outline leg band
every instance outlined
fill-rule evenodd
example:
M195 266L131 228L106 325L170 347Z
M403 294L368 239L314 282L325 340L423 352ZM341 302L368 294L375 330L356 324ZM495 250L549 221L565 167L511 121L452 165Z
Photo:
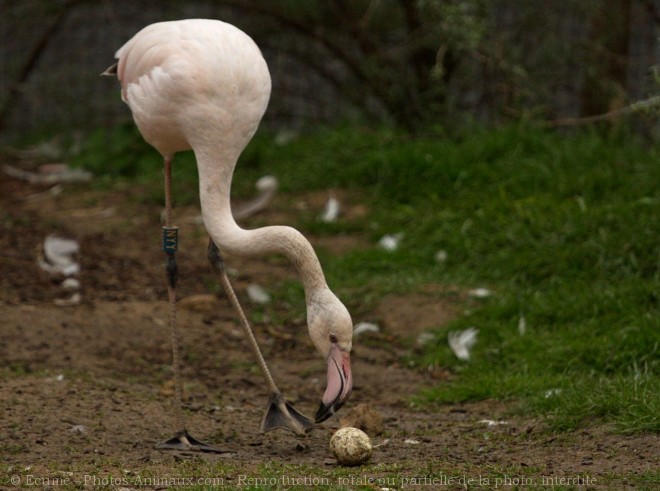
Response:
M169 254L172 254L176 252L178 248L178 227L174 226L162 226L162 243L163 251Z
M224 261L221 254L219 250L215 244L212 239L210 239L207 251L207 256L211 264L214 268L220 272L223 272L225 268Z

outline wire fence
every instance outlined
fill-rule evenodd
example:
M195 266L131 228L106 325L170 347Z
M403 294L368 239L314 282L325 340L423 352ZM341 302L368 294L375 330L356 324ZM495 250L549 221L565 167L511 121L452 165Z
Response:
M115 50L143 26L164 19L195 17L219 18L236 25L250 34L262 48L273 78L273 95L266 119L268 124L298 127L310 122L332 122L358 114L367 106L376 106L372 113L385 112L366 95L360 108L359 97L349 100L336 82L354 84L341 65L318 46L309 45L325 69L337 75L334 82L289 50L280 49L285 38L304 44L305 40L284 29L263 29L264 21L255 10L237 8L237 2L210 1L102 0L28 0L22 1L0 0L0 140L8 141L33 132L90 128L130 119L130 113L119 98L117 80L98 76L113 60ZM621 104L643 98L656 91L651 69L660 63L657 13L660 9L660 0L627 0L629 17L621 20L629 24L626 59L607 62L611 53L597 44L590 44L590 23L583 10L567 9L567 2L556 0L542 2L543 7L520 10L521 0L494 0L490 16L492 42L501 44L501 59L480 60L478 54L464 55L447 89L451 96L452 109L486 121L502 116L502 108L513 108L520 113L537 110L556 118L575 118L585 113L585 103L603 66L622 66L621 84L598 89L620 92ZM609 94L607 101L617 101L616 95ZM606 2L599 2L604 9L610 5Z

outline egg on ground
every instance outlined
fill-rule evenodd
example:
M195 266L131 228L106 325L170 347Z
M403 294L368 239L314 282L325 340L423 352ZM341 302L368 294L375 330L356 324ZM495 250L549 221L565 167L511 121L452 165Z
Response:
M359 465L368 461L372 454L372 444L367 434L357 428L351 427L344 427L336 431L331 438L330 443L330 447L335 457L340 464L347 465Z

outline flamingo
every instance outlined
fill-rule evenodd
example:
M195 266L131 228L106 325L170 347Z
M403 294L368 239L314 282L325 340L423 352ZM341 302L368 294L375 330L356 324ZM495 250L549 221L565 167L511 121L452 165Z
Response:
M121 96L130 108L135 122L144 139L160 153L164 160L165 192L165 225L163 229L163 248L165 252L172 342L172 359L175 388L176 428L174 437L156 446L160 448L223 451L191 437L185 426L182 403L178 336L176 326L177 228L172 225L171 170L174 153L192 149L197 162L202 219L209 236L208 259L220 275L222 285L245 330L250 346L264 376L269 396L266 412L261 421L261 432L283 427L301 436L330 417L346 402L352 390L350 355L352 344L352 323L350 313L328 286L320 263L311 245L298 230L287 226L268 226L252 230L243 229L236 222L231 212L230 195L232 176L239 156L256 131L268 104L271 88L269 70L260 50L249 36L234 26L218 20L201 19L153 23L141 30L116 52L117 62L105 71L103 75L116 75L121 84ZM286 256L294 267L304 287L309 338L327 365L327 385L313 422L286 402L274 381L226 274L222 253L246 257L277 253Z

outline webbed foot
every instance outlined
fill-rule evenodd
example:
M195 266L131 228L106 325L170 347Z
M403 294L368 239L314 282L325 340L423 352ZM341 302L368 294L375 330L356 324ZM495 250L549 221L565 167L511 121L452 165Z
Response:
M289 430L300 436L304 436L308 432L318 426L308 418L296 410L292 405L285 401L284 397L279 393L275 393L270 396L267 410L261 422L261 432L263 433L280 428Z
M155 448L169 450L192 451L215 453L233 453L233 452L202 442L193 437L184 429L176 434L170 439L160 443L156 444Z

